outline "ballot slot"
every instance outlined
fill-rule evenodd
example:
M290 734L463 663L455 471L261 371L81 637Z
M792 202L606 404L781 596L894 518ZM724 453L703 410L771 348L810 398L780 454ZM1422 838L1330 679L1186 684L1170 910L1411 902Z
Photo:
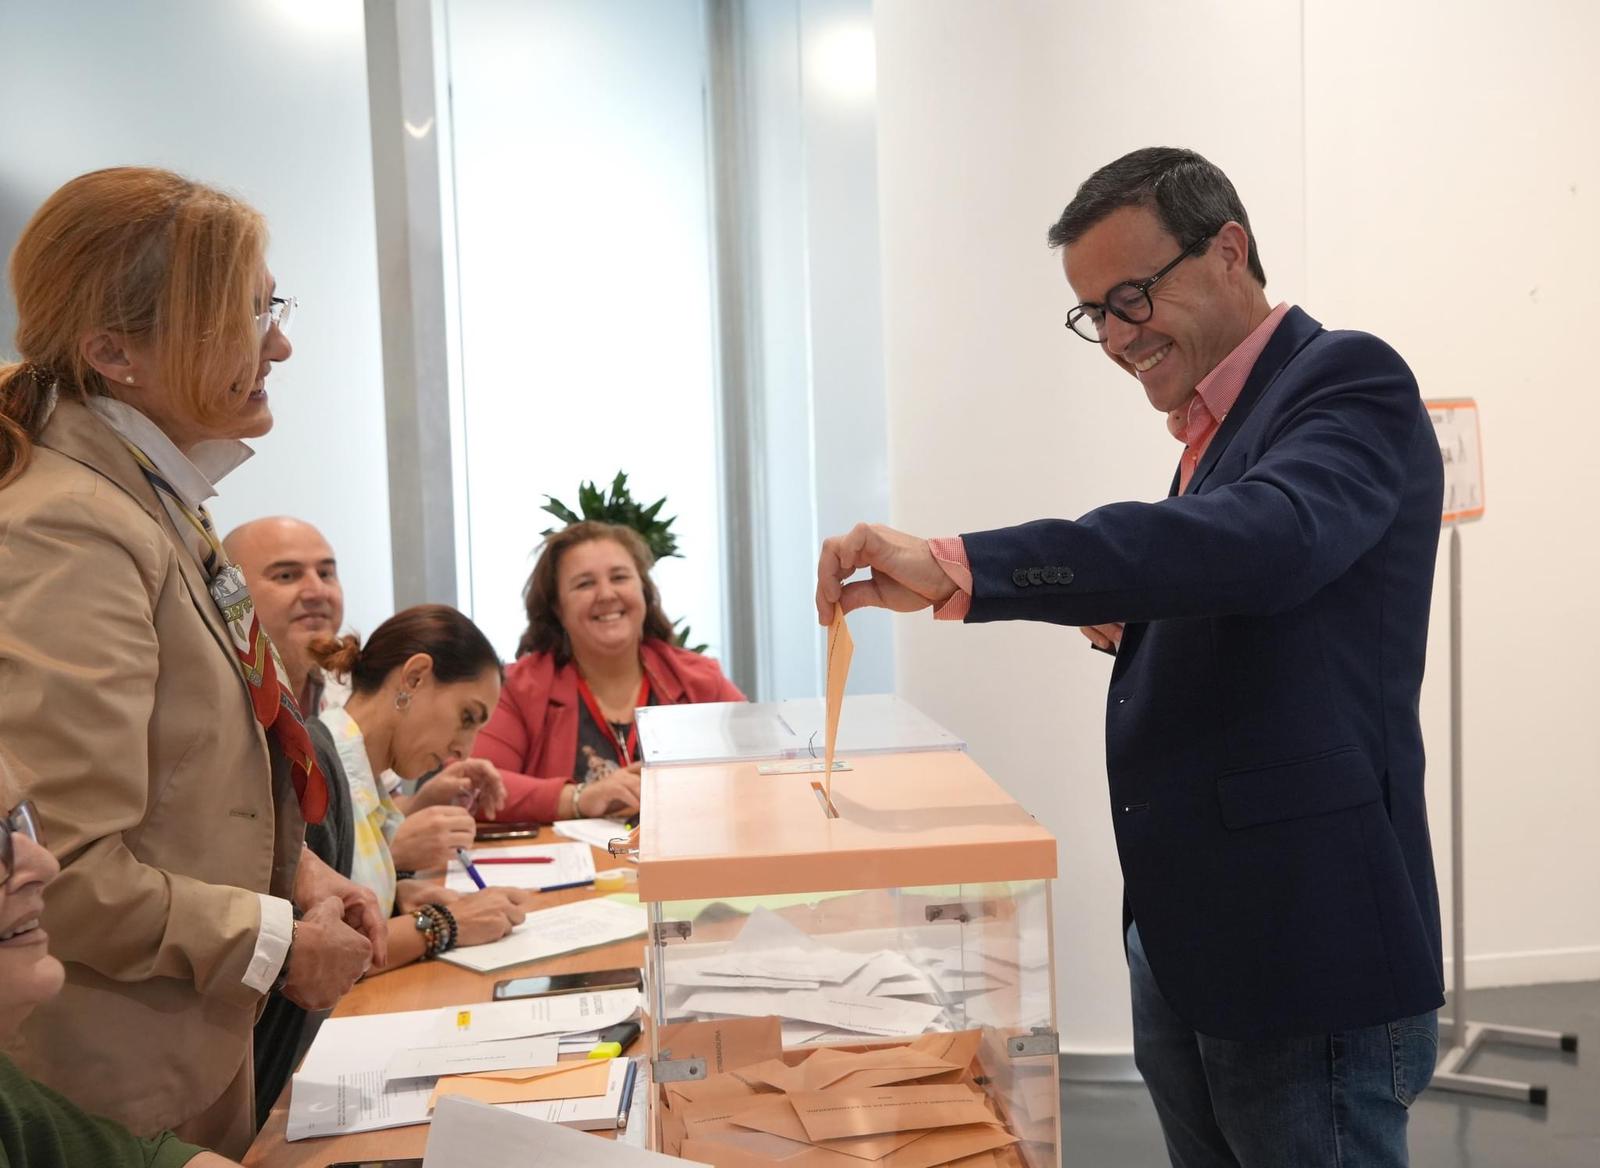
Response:
M811 787L819 805L827 818L834 819L840 818L836 807L831 800L830 794L825 788L821 781L812 780Z

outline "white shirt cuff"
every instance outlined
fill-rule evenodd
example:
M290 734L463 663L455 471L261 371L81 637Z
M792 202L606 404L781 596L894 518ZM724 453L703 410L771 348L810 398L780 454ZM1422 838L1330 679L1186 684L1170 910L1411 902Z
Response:
M261 927L251 961L242 980L247 987L264 994L270 990L286 959L293 934L294 917L291 903L284 899L258 894L261 906Z

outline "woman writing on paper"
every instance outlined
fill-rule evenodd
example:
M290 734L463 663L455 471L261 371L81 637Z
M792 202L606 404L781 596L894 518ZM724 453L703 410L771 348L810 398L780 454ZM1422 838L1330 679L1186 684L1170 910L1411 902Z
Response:
M318 716L332 735L351 798L354 833L351 878L375 892L384 911L390 914L388 960L375 968L393 968L461 946L497 941L523 920L530 893L515 889L491 888L465 895L436 884L398 878L390 846L403 817L378 776L389 770L410 779L465 759L500 694L502 670L493 648L476 625L453 607L423 604L403 611L378 626L364 645L353 635L312 642L309 653L324 670L349 677L352 693L343 707L330 708Z
M499 768L508 793L497 819L549 822L566 819L633 815L638 810L640 761L634 711L641 706L745 700L741 692L726 678L715 660L677 646L650 572L651 556L640 535L628 528L585 520L549 537L523 592L529 622L493 715L481 736L476 753Z

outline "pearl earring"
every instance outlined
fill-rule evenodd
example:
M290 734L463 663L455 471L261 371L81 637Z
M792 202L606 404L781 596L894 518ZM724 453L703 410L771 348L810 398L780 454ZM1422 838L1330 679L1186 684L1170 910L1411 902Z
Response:
M135 381L133 375L127 375L124 379L126 383L131 384Z

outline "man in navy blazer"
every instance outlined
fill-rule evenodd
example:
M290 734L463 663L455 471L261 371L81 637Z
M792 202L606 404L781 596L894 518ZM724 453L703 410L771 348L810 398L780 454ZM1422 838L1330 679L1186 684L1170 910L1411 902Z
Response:
M1135 1057L1154 1097L1173 1165L1405 1165L1407 1107L1433 1071L1442 985L1439 913L1424 803L1419 698L1442 500L1442 462L1412 373L1391 347L1363 332L1328 332L1299 308L1270 307L1246 212L1223 172L1191 151L1151 147L1108 164L1085 182L1050 233L1079 302L1067 323L1135 377L1185 448L1168 499L1110 504L1084 515L930 541L865 523L824 543L819 565L818 619L866 605L979 621L1026 619L1079 626L1096 646L1116 653L1107 702L1107 772L1125 891L1125 925L1134 1003Z

